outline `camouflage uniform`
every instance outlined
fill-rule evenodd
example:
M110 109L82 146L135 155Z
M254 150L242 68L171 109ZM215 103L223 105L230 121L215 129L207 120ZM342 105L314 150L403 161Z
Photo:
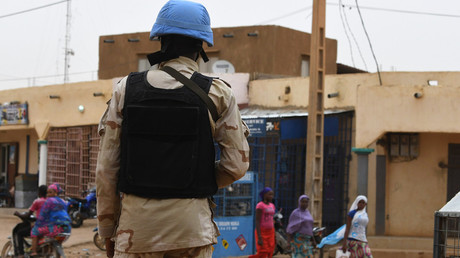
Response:
M112 99L99 124L99 133L101 137L96 176L98 204L98 222L100 235L104 238L114 237L115 243L115 254L119 257L129 257L133 255L145 257L162 257L165 252L173 251L180 256L208 256L211 251L211 245L216 243L219 233L216 225L212 219L211 204L206 198L202 199L195 198L185 199L148 199L128 194L119 195L116 191L118 173L120 166L120 138L122 119L121 113L124 103L124 96L127 76L114 86ZM215 104L220 117L215 124L210 115L210 121L214 139L220 147L221 151L220 162L216 163L216 178L219 188L227 186L244 175L249 165L249 148L246 138L249 133L248 128L241 119L236 100L230 88L224 82L214 79L208 95ZM147 78L150 84L158 88L170 89L179 88L183 85L164 72L154 69L148 72ZM185 57L181 57L159 64L171 66L189 78L198 68L197 62Z

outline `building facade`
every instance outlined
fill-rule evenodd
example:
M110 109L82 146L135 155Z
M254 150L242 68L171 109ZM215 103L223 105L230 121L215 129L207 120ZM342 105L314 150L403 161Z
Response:
M458 153L460 144L460 118L457 114L460 104L457 100L460 96L460 72L391 72L382 74L383 85L379 85L377 74L327 75L325 94L333 97L324 100L326 110L350 109L354 111L352 148L369 150L367 171L365 177L365 189L369 202L367 208L370 218L368 233L374 235L432 237L433 231L434 211L438 210L460 190L460 185ZM291 78L259 81L250 81L250 105L274 108L293 107L304 108L308 107L308 78ZM350 201L363 190L363 182L358 167L359 154L353 153L351 157L349 183L348 189ZM285 89L288 85L291 89L287 95Z
M225 60L231 63L236 73L247 73L251 75L251 79L277 77L309 76L310 34L279 26L249 26L243 27L213 28L214 40L214 47L209 47L204 43L204 48L210 60L207 64L200 59L200 72L209 73L216 72L212 69L215 62ZM99 79L109 79L126 75L133 71L142 71L150 68L146 55L160 50L160 41L149 41L149 31L140 33L101 36L99 42ZM332 39L326 39L326 74L337 74L336 60L337 56L337 41Z

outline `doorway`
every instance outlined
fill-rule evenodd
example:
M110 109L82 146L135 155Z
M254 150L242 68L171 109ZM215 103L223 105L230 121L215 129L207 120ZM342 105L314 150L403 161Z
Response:
M460 144L449 144L448 149L448 169L447 192L447 201L450 201L460 190Z
M18 161L18 143L2 143L0 146L0 206L5 206L10 207L14 206L14 193L15 179L17 175Z

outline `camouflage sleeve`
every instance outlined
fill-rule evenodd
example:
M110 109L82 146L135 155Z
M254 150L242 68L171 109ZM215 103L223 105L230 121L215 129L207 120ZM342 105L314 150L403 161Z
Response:
M99 126L98 131L101 137L98 156L96 171L97 199L98 227L99 233L102 238L108 238L114 236L118 217L120 210L120 195L116 190L119 169L120 165L120 140L122 117L121 115L120 102L123 102L124 94L124 89L126 78L114 86L112 100L108 103L108 107L101 120Z
M230 88L218 80L214 84L218 87L213 87L213 91L210 91L210 96L217 105L218 111L221 116L217 121L215 125L214 138L221 150L220 161L216 162L216 178L219 188L225 187L244 176L249 166L249 146L246 138L249 133L249 131L245 123L242 121L236 100Z

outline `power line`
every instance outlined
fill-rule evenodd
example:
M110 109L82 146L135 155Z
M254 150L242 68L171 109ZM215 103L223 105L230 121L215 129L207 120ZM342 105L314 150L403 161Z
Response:
M17 12L0 16L0 19L16 15L21 14L28 12L34 11L40 9L55 5L65 2L67 2L67 0L63 0L63 1L58 2L42 6L37 7L30 9Z
M382 82L379 67L374 51L371 43L370 38L365 27L365 25L361 14L359 5L358 4L358 0L355 0L356 4L356 8L357 8L362 25L365 33L368 40L373 57L376 64L377 71L380 84L381 86L382 84Z
M23 77L19 77L8 79L0 79L0 82L7 81L14 81L27 80L31 78L36 78L38 79L43 78L47 78L60 77L64 75L65 74L57 74L55 75L51 75L37 76ZM85 72L81 72L69 73L69 75L73 75L84 74L95 73L99 71L87 71ZM6 75L0 75L3 76L8 76Z
M264 24L277 20L285 18L295 14L300 13L309 9L311 9L311 5L310 7L306 7L290 13L277 17L264 21L257 23L258 24Z
M344 31L345 34L348 41L350 52L351 60L354 67L356 67L353 54L353 47L350 38L348 34L347 28L346 28L342 12L342 6L344 5L341 5L342 1L340 0L339 1L339 12L342 24Z
M414 11L403 10L384 8L372 7L364 6L359 7L362 9L375 10L380 11L395 12L402 13L415 14L422 15L439 16L443 17L460 18L460 15L447 14L439 13L424 12ZM336 6L340 4L335 3L327 3L327 5L334 5ZM349 7L354 7L356 6L348 5L344 5L342 6Z
M353 31L352 31L348 21L345 9L346 8L342 5L343 6L338 8L341 9L342 9L344 15L345 21L345 22L352 37L355 43L358 50L358 52L361 58L364 65L366 71L368 70L367 65L364 58L360 48L358 42L355 37Z

